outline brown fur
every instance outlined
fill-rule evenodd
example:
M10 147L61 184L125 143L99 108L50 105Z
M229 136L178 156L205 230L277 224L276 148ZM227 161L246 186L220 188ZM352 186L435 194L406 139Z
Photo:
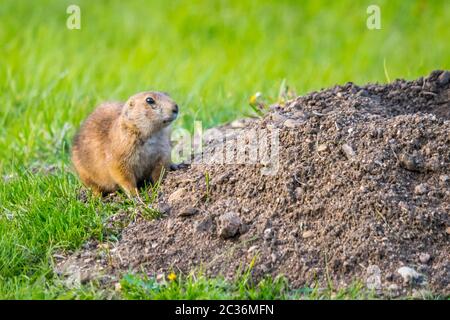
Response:
M136 195L138 184L149 179L152 183L158 180L163 168L168 169L171 164L170 155L171 151L170 140L170 124L177 116L178 107L168 95L158 92L143 92L130 97L126 103L105 103L98 106L82 125L73 142L72 155L72 162L82 182L97 194L113 192L120 187L129 195ZM155 104L149 105L146 101L147 96L155 99Z

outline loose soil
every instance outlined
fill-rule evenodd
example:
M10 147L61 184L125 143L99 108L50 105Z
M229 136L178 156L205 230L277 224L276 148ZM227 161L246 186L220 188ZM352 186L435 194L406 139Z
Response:
M123 272L143 272L154 276L171 271L184 272L200 269L208 275L221 275L232 279L255 258L252 274L255 281L266 275L285 275L293 287L312 286L342 288L358 280L380 294L399 295L426 291L444 296L450 294L449 238L450 234L450 72L434 71L429 76L412 81L398 80L386 85L372 84L361 86L349 83L296 98L282 105L273 105L263 117L238 121L206 131L205 159L211 159L214 150L237 139L246 139L246 131L266 129L273 133L278 129L279 153L278 170L275 175L262 175L263 164L215 164L193 163L188 167L168 174L160 189L157 208L164 214L154 221L144 218L143 207L131 206L129 212L120 211L108 221L108 231L117 233L119 241L100 244L92 240L82 249L60 262L57 271L85 281L94 278L113 281ZM402 267L413 268L416 274L402 274L397 271ZM130 212L139 213L132 219ZM225 131L228 139L222 139Z

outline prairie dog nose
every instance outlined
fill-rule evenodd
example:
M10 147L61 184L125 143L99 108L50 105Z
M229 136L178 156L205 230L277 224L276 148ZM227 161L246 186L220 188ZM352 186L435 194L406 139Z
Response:
M172 112L173 110L173 113L177 114L179 109L178 105L176 103L173 107Z

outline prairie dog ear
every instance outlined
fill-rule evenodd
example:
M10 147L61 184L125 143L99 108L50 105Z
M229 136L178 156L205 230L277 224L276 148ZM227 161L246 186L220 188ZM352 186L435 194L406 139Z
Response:
M132 98L130 101L129 99L128 105L129 107L133 107L135 104L135 102Z

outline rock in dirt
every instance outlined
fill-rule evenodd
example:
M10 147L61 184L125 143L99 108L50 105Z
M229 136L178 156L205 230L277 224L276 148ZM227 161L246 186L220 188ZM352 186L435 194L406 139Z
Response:
M213 219L209 216L199 221L195 224L195 230L198 232L210 232L213 226Z
M449 83L450 81L450 72L448 71L443 71L438 78L438 81L440 85L445 85Z
M310 230L306 230L308 231L304 231L302 234L302 238L306 239L310 238L314 236L314 232Z
M381 276L381 272L380 268L376 265L372 265L367 268L366 272L367 274L366 285L369 290L381 290L382 286Z
M199 214L199 209L194 207L189 207L185 208L184 207L181 211L180 209L179 216L182 217L186 217L196 215L198 212Z
M284 121L283 125L288 128L294 129L295 128L299 127L302 123L302 122L297 120L291 119L287 119L289 120Z
M424 171L424 167L422 162L421 159L416 156L415 156L408 154L401 154L399 158L400 166L410 171L418 172L422 172Z
M242 226L242 221L240 217L234 212L228 212L223 215L219 217L219 235L224 239L232 238L238 234Z
M164 215L165 215L169 214L172 208L171 207L171 206L166 203L159 203L157 208L160 213Z
M431 257L430 254L426 253L421 253L419 256L419 261L424 264L426 264L430 261Z
M270 255L272 263L275 263L276 262L278 257L277 256L275 253L273 253Z
M438 178L440 178L441 182L446 183L450 182L450 176L448 175L442 175Z
M275 234L274 230L272 228L268 228L264 230L263 237L264 240L269 241L273 239Z
M353 160L355 158L356 154L352 147L351 146L347 144L343 144L342 147L342 149L344 153L349 160Z
M256 119L253 118L242 118L244 119L239 119L232 122L231 125L232 128L244 128L248 126L250 124Z
M284 123L286 121L287 117L277 112L275 112L271 115L271 119L275 125L282 123Z
M318 152L322 152L328 150L328 145L326 144L321 144L317 146L317 150Z
M418 185L417 185L414 190L415 194L420 195L425 194L428 190L427 184L423 183L422 183Z
M409 284L413 284L413 283L421 281L423 279L423 275L419 273L415 270L412 268L406 266L399 268L397 271L401 276L403 279L404 283Z
M170 194L169 198L168 196L168 201L171 206L172 206L182 201L184 196L187 194L187 190L183 188L179 188L179 189Z

